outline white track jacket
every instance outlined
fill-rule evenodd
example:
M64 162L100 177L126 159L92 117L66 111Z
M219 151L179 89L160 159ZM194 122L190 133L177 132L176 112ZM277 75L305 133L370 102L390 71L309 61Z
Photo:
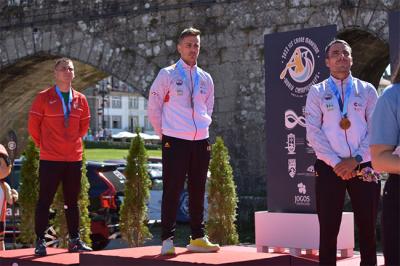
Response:
M353 157L357 155L361 155L364 162L370 161L371 157L369 151L369 130L371 122L371 118L377 99L377 93L373 85L369 83L353 77L353 85L348 104L348 118L351 123L350 129L345 130L339 127L339 123L342 117L338 101L334 93L330 88L327 80L311 86L307 98L305 110L306 120L307 138L316 153L317 158L334 167L344 158ZM345 93L346 85L349 80L349 77L342 81L332 77L342 98Z
M161 69L150 89L148 107L148 117L156 133L160 136L165 135L187 140L201 140L209 137L209 127L212 121L211 116L213 111L214 101L214 85L210 74L204 71L196 65L192 67L188 66L181 58L177 63L168 67Z

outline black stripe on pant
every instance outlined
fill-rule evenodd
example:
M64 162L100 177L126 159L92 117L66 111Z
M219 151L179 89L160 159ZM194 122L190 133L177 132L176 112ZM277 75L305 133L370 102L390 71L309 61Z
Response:
M384 189L383 198L382 226L383 234L383 245L385 261L385 265L388 266L400 265L400 198L400 175L391 174L386 182Z
M78 197L80 192L81 184L80 184L82 172L82 162L65 162L40 160L39 168L39 197L36 208L35 219L35 231L37 238L43 238L48 225L49 217L49 208L52 203L59 184L62 183L63 190L66 220L70 238L75 238L79 236L79 220Z
M192 240L204 236L204 225L203 221L204 205L205 187L210 157L210 145L208 139L193 141L180 139L167 136L162 136L162 143L163 182L163 191L161 212L162 240L173 237L175 232L177 211L179 206L179 198L184 186L186 178L188 179L189 206L191 233L192 231Z
M376 223L378 207L380 195L380 183L368 182L363 181L358 178L353 178L347 181L343 180L334 173L333 168L321 160L317 160L315 164L316 178L316 196L317 210L320 227L320 244L319 255L320 265L336 265L337 239L340 227L346 190L347 190L350 197L355 219L355 223L359 230L359 239L361 259L360 265L376 265L377 261L376 254ZM371 163L364 163L361 167L371 166Z

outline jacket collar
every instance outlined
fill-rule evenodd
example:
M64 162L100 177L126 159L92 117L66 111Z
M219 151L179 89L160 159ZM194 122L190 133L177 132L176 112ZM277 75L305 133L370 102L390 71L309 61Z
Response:
M346 88L348 82L350 78L351 77L352 77L351 73L342 81L338 79L337 79L331 75L330 76L330 77L335 83L338 88L342 88L343 85L343 88Z
M180 58L177 63L178 65L178 63L182 65L182 67L186 70L196 70L197 68L197 61L196 64L192 67L190 66L183 61L182 58Z
M51 92L52 96L57 96L58 98L58 95L56 91L56 85L53 85L51 88ZM75 90L71 87L73 99L76 98L76 94Z

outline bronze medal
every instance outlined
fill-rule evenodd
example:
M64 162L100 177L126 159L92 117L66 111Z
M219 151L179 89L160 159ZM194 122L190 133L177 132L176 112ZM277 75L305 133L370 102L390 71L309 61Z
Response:
M340 122L339 124L342 129L345 130L349 129L351 125L351 124L350 120L346 117L343 117Z

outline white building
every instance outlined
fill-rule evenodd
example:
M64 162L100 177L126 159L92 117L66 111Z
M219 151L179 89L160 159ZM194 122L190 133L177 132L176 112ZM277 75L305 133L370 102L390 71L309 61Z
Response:
M130 86L112 77L109 77L100 81L94 87L90 87L84 91L89 103L91 114L91 118L90 127L93 135L105 128L108 135L117 133L123 131L127 131L134 132L138 126L142 132L153 134L154 132L147 116L147 99L137 92Z

